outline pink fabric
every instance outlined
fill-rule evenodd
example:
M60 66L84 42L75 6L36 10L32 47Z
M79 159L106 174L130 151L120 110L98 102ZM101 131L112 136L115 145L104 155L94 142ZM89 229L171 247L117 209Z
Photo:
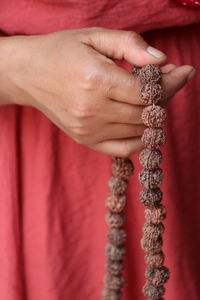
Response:
M177 3L173 0L125 0L121 1L117 0L67 0L11 0L1 0L0 21L0 29L10 34L35 34L46 33L64 29L97 26L122 29L133 29L142 32L142 31L175 26L181 26L193 23L198 23L200 20L200 10L187 8Z
M108 229L104 220L106 212L104 200L108 192L107 183L111 170L111 162L108 156L98 153L76 143L52 124L42 113L31 107L12 106L0 107L0 166L1 170L0 175L0 300L99 300L103 284L106 236ZM199 131L200 127L200 91L199 87L200 75L198 71L196 78L177 94L168 108L168 121L166 125L168 136L168 142L164 149L164 181L162 187L164 194L164 202L168 210L168 217L165 222L166 230L164 237L164 250L166 254L166 265L171 269L171 279L166 286L166 300L199 300L200 294L200 255L200 223L199 219L200 207L200 186L199 181L200 159ZM162 30L144 33L145 38L153 45L166 52L169 57L169 61L178 64L192 64L199 69L199 58L200 44L199 40L200 24L185 27L164 29L172 25L184 25L200 21L199 10L189 10L170 1L101 1L90 2L82 1L49 1L1 0L0 21L0 29L8 34L24 34L43 33L68 28L99 25L116 28L136 28L140 31L162 26ZM129 199L126 211L127 218L126 227L129 234L127 249L125 274L127 281L124 300L144 300L141 291L144 280L144 254L140 247L141 229L144 219L144 208L139 201L140 185L136 176L141 168L138 162L138 154L132 157L136 169L130 183L128 194Z

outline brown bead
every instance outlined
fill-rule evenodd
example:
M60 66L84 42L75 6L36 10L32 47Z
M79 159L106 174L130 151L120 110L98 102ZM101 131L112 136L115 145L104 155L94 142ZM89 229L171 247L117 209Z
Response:
M143 167L149 169L154 169L158 167L161 163L163 159L163 156L161 151L159 150L153 150L145 148L140 152L139 159L140 162Z
M147 189L145 188L141 191L140 196L140 200L143 204L147 206L152 207L159 204L161 202L163 193L162 192L159 188L151 189Z
M143 169L139 174L139 180L142 185L146 188L152 189L156 188L162 183L163 177L163 173L162 169L158 168L150 170L148 169Z
M159 286L164 284L169 280L170 274L169 269L167 267L163 266L159 268L148 267L145 273L146 277L150 283L154 285L155 286Z
M161 250L160 252L154 254L150 253L149 253L145 256L145 260L147 264L151 267L155 267L157 268L163 266L165 258L164 254Z
M122 212L126 204L126 195L119 195L109 194L107 197L106 202L106 206L111 212L116 213Z
M113 245L118 247L119 246L120 246L124 245L127 239L127 235L125 230L123 229L112 228L108 233L107 237L108 237L109 242Z
M165 228L163 224L161 223L157 224L145 223L143 226L143 231L146 238L157 240L164 232Z
M127 159L116 158L115 159L112 165L112 172L113 176L115 176L121 178L125 180L128 180L131 175L133 175L134 168L133 164L131 160L126 158Z
M106 300L120 300L122 299L122 295L121 291L117 291L106 288L105 288L103 292L102 293L102 297Z
M165 131L161 128L146 128L142 136L141 140L144 146L149 149L158 149L164 146L166 142L166 138L167 138Z
M114 245L108 244L106 248L106 255L109 259L114 260L118 260L116 261L122 260L123 256L124 256L126 251L125 247L115 247Z
M149 105L154 103L155 104L162 100L163 93L162 92L162 86L161 88L160 84L152 83L151 82L142 86L140 96L142 103Z
M143 292L145 296L146 297L154 300L158 300L164 295L165 291L165 290L164 286L160 285L162 286L155 286L151 284L148 283L147 282L143 288Z
M141 83L146 84L150 82L156 83L157 82L161 81L162 77L162 73L159 67L159 66L154 65L150 64L143 67L139 70L139 74L141 82Z
M121 275L117 275L117 276L109 274L106 274L105 277L104 281L106 285L107 288L114 290L119 290L124 287L125 281L124 277Z
M105 265L109 273L113 275L119 275L124 269L124 262L122 261L116 261L115 259L115 261L108 258L106 261L106 264Z
M164 205L160 204L158 206L150 208L146 208L145 211L145 215L147 222L155 224L158 224L162 222L166 217L166 207Z
M148 106L144 108L141 116L144 124L149 127L161 127L166 120L167 116L167 114L164 108L161 107L156 105L152 105L154 106Z
M151 252L156 253L161 251L163 245L163 241L162 237L160 237L157 239L148 239L150 238L146 235L143 235L142 239L141 240L141 245L142 249L146 252Z
M125 157L120 157L112 156L112 159L113 161L118 163L119 164L120 164L130 159L126 157L124 158Z
M121 178L112 176L109 180L108 185L108 186L112 192L113 194L117 195L124 194L126 190L128 184L127 180L125 180Z
M122 227L125 221L125 218L123 213L113 213L109 212L106 216L106 221L108 225L109 226L113 228L118 228Z
M141 67L135 67L135 65L131 71L132 74L136 76L139 76L140 74Z

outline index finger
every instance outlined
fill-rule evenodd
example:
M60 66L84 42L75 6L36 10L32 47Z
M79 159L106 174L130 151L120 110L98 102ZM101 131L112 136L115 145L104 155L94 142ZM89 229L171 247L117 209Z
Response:
M142 86L140 82L140 78L119 67L115 65L111 65L109 74L110 78L109 84L110 82L109 88L107 92L108 97L113 100L130 104L139 105L146 105L142 102L140 94ZM162 101L170 97L185 85L187 81L188 76L193 69L193 66L181 66L176 68L167 74L163 74L163 77L161 81L161 85L163 89L163 94Z
M128 104L141 105L145 105L141 102L140 95L140 91L141 87L140 80L138 77L134 76L126 70L120 67L115 64L112 64L108 66L107 75L109 77L107 83L108 81L108 87L106 91L106 96L110 99L115 100L120 102L124 102Z

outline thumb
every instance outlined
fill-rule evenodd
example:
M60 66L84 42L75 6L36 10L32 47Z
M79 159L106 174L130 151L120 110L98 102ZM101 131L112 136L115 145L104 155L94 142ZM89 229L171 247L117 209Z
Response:
M194 76L196 71L193 66L189 65L184 65L175 68L170 72L169 73L164 75L163 78L163 93L165 96L165 98L169 98L171 97L179 90Z
M91 28L89 35L88 44L96 50L102 54L108 57L115 59L124 59L130 63L136 66L142 66L148 64L156 64L158 65L165 62L166 58L167 58L165 54L158 50L150 46L144 40L138 33L131 31L115 30L100 28Z

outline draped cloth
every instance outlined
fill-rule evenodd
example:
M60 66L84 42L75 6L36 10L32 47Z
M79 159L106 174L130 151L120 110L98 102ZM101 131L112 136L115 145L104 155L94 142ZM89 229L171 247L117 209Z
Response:
M105 199L108 192L107 182L111 174L111 158L78 144L54 125L39 111L31 107L12 105L0 107L0 184L0 300L99 300L103 282L107 226L105 222ZM93 26L134 30L141 32L149 43L168 54L169 62L179 65L191 64L199 69L200 33L200 10L183 7L173 1L127 0L122 1L116 0L76 0L1 0L0 21L0 31L6 35L25 34L41 34L66 29ZM168 216L164 223L166 229L164 235L164 250L166 254L165 264L171 269L171 279L166 285L166 300L200 300L200 255L200 222L199 218L200 210L200 147L199 143L200 129L200 75L197 71L196 78L179 92L167 108L168 120L165 126L168 136L167 145L163 148L164 160L161 166L164 171L164 180L161 188L164 194L164 203L167 208ZM138 162L138 154L131 157L135 166L135 172L128 189L128 204L126 210L126 228L128 233L125 278L124 300L144 300L141 290L144 280L144 254L140 247L141 230L144 219L144 208L139 199L139 194L142 188L138 182L137 175L141 167Z

